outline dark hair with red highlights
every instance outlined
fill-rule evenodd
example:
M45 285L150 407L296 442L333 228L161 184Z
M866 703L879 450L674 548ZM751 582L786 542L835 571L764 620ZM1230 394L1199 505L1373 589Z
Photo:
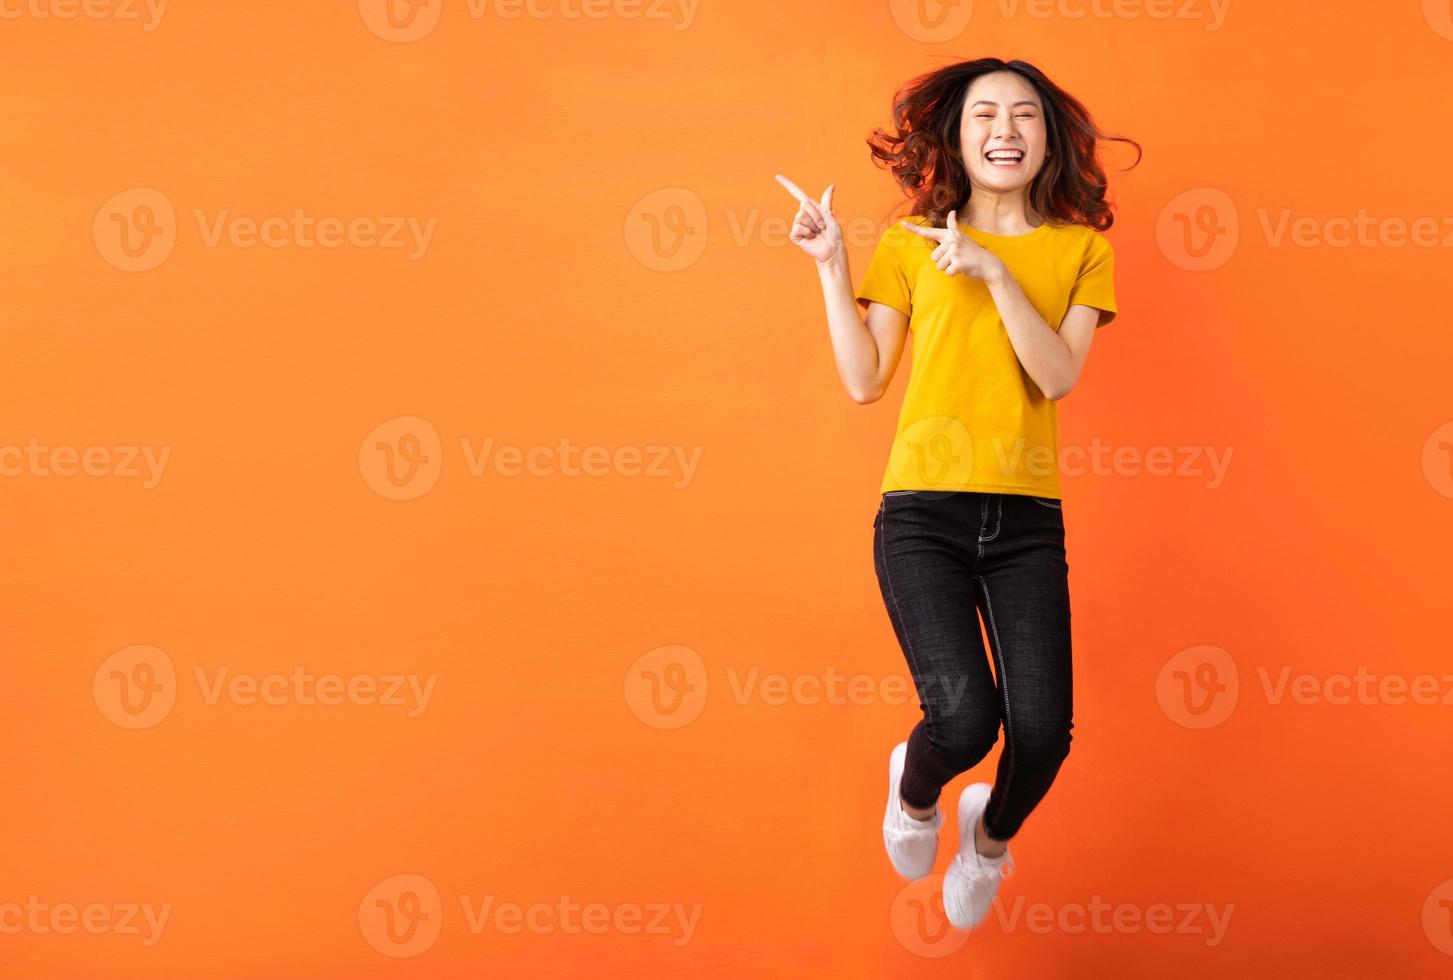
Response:
M1132 139L1105 134L1096 126L1084 105L1052 82L1036 67L1024 61L983 58L950 65L910 80L895 96L892 113L896 134L877 127L867 141L876 164L890 168L902 190L913 199L910 213L925 215L932 224L942 224L951 210L963 210L973 189L961 155L960 127L968 89L981 75L1009 70L1026 80L1038 94L1043 108L1049 154L1028 190L1031 205L1047 219L1084 225L1103 232L1115 221L1105 197L1107 182L1097 155L1098 143L1108 140L1128 143L1136 147L1138 165L1142 147Z

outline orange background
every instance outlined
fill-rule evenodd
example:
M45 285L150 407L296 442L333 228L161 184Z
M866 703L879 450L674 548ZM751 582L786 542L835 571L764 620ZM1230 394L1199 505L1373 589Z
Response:
M6 541L0 563L3 904L171 905L162 937L0 931L5 977L944 976L1444 976L1450 969L1449 705L1272 702L1258 673L1442 675L1453 479L1437 429L1449 421L1448 248L1272 244L1260 219L1453 216L1442 105L1453 78L1453 27L1438 3L1232 3L1223 26L1147 15L1014 17L981 0L966 31L937 43L899 28L892 4L701 3L693 20L570 17L564 0L512 21L448 0L434 29L408 44L381 39L356 4L171 4L154 30L117 18L39 18L32 0L0 25L3 125L0 446L170 448L160 481L23 471L2 478ZM919 714L885 685L907 675L872 576L870 523L908 367L873 407L853 405L836 378L812 262L780 238L796 206L771 176L782 171L816 195L833 180L840 219L880 223L898 197L862 144L902 81L936 65L987 54L1030 59L1147 151L1139 169L1111 172L1120 318L1099 334L1083 380L1061 409L1063 446L1209 447L1232 456L1225 481L1120 471L1065 480L1076 665L1076 741L1057 784L1023 829L1000 901L1070 911L1098 900L1142 915L1156 903L1233 906L1224 937L986 924L966 941L942 935L887 865L879 838L886 754ZM437 219L429 249L207 247L194 212L263 218L300 209L313 216ZM195 676L290 674L434 676L428 706L208 703ZM701 455L693 477L471 473L459 440L519 446L678 447ZM698 908L692 934L470 931L460 901ZM129 188L156 188L175 207L175 250L151 271L125 272L108 260L106 202ZM383 956L361 907L376 885L407 873L435 886L437 939L413 956ZM1206 729L1178 719L1171 658L1207 646L1224 651L1240 679L1234 711ZM373 428L417 416L438 432L436 484L411 500L386 499ZM163 650L176 672L164 717L144 728L121 726L108 657L139 644ZM1166 229L1194 211L1230 251L1215 268L1191 272ZM830 674L871 678L868 704L831 703L801 685ZM653 725L651 683L667 683L700 714L672 728ZM785 704L739 688L755 671L800 682ZM679 231L694 261L648 252L651 228ZM998 750L945 792L992 775ZM851 250L856 282L872 241Z

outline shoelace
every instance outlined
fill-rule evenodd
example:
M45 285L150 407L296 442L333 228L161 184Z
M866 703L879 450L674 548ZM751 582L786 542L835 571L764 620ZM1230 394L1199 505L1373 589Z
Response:
M1004 856L1005 860L996 866L985 862L981 854L978 861L964 863L969 866L971 876L976 877L986 877L996 873L1001 879L1013 874L1014 864L1012 852L1006 851Z

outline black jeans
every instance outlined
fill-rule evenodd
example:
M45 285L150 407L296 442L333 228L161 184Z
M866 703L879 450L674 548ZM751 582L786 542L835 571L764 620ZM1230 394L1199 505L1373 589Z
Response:
M916 687L923 716L910 735L900 794L911 807L932 808L946 782L982 761L997 740L1001 722L1006 736L984 821L987 833L998 841L1012 838L1050 787L1070 749L1073 728L1070 609L1062 504L1059 500L1012 493L912 490L884 493L874 524L874 562L883 598ZM998 679L991 675L980 625L982 615Z

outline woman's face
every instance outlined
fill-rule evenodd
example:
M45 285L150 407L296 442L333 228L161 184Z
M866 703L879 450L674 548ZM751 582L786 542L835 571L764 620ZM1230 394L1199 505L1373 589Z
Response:
M1013 72L1001 71L983 75L972 84L966 96L960 130L962 156L973 186L1004 192L1028 187L1043 165L1047 138L1042 106L1038 95L1029 83Z

